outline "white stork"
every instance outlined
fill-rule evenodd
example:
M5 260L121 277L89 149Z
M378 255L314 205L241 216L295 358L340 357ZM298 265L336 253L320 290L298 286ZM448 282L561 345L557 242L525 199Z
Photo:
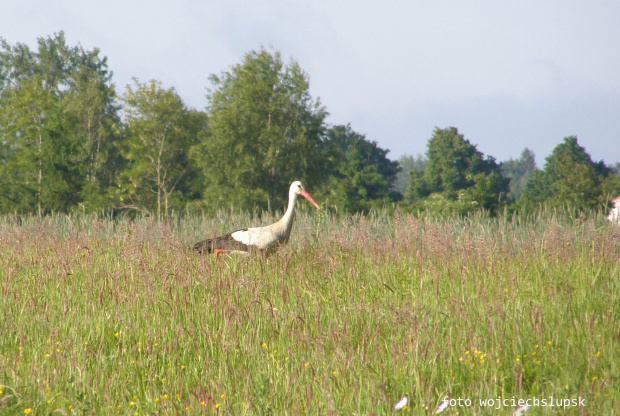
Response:
M611 206L608 217L607 216L608 221L612 223L616 223L620 226L620 196L614 198L609 202L611 202Z
M229 234L201 241L194 245L194 249L200 253L204 252L218 254L224 252L235 253L246 253L253 249L260 250L268 250L288 241L291 231L293 223L297 198L299 194L305 198L318 209L321 209L306 190L304 185L299 181L294 181L291 185L289 191L288 207L282 218L275 223L264 227L260 227L248 228L236 231Z

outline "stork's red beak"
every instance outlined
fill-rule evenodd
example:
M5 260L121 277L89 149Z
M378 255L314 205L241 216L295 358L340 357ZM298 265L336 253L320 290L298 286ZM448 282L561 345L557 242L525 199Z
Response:
M318 209L320 209L320 206L317 204L306 190L302 190L300 194L302 196L306 199Z

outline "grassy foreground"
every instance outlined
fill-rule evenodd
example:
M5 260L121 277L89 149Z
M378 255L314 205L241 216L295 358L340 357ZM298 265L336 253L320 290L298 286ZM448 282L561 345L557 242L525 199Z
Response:
M0 415L208 414L235 415L343 415L430 414L447 395L455 405L445 415L512 414L517 399L538 399L528 414L612 415L620 413L620 227L608 226L602 218L574 221L550 217L521 220L427 220L403 216L335 217L315 213L299 215L292 243L267 259L258 256L247 259L199 256L186 249L189 242L257 222L239 215L220 215L217 220L195 218L160 224L151 221L101 220L94 217L0 218ZM403 395L409 398L409 405L400 411L392 408Z

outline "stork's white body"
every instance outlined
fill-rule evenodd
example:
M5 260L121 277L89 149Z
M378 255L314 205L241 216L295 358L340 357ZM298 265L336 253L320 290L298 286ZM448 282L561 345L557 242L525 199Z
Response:
M246 245L254 247L260 250L266 250L288 241L289 240L294 218L297 198L297 193L289 191L289 199L286 212L280 220L270 225L262 227L255 227L241 230L231 233L232 238Z
M617 197L611 200L611 208L609 214L607 218L610 222L620 225L620 196Z
M195 245L194 249L202 253L204 251L217 253L222 252L247 252L251 249L262 250L268 250L273 248L288 241L290 236L294 219L297 199L299 195L303 196L317 208L320 208L305 189L304 185L300 181L296 181L291 184L289 191L287 209L282 218L274 224L262 227L254 227L236 231L229 234L200 242Z

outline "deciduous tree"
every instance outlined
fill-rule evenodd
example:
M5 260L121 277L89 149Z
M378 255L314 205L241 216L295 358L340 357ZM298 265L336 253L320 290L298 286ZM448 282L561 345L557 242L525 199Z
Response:
M398 163L387 158L388 150L381 149L376 142L367 140L365 136L352 130L350 126L333 126L327 131L326 142L330 154L335 162L328 187L331 191L328 195L330 203L345 211L352 212L366 211L373 207L398 200L399 196L392 188L397 174L400 170Z
M126 121L125 140L123 144L123 154L128 162L128 168L122 173L121 192L122 207L155 214L158 219L168 215L172 207L182 208L183 192L187 190L191 169L188 157L189 148L195 143L204 118L201 114L188 109L173 88L164 89L161 83L153 80L147 83L140 83L134 78L134 86L128 86L124 95Z
M260 208L281 208L285 206L288 187L293 180L301 180L311 189L325 181L327 174L323 152L324 119L328 115L318 99L314 100L310 95L308 77L294 60L285 66L279 53L262 49L247 53L241 62L222 74L210 76L212 87L208 95L208 129L202 137L200 144L192 150L193 159L203 172L202 203L212 209L232 206L243 209Z
M473 145L460 134L456 128L452 127L444 129L437 128L428 143L427 162L423 173L416 171L411 171L411 181L405 200L424 209L425 200L434 194L438 194L431 199L433 208L442 207L441 212L448 213L453 212L463 214L479 209L483 209L494 214L507 199L508 185L508 180L504 178L494 158L490 156L486 157Z

